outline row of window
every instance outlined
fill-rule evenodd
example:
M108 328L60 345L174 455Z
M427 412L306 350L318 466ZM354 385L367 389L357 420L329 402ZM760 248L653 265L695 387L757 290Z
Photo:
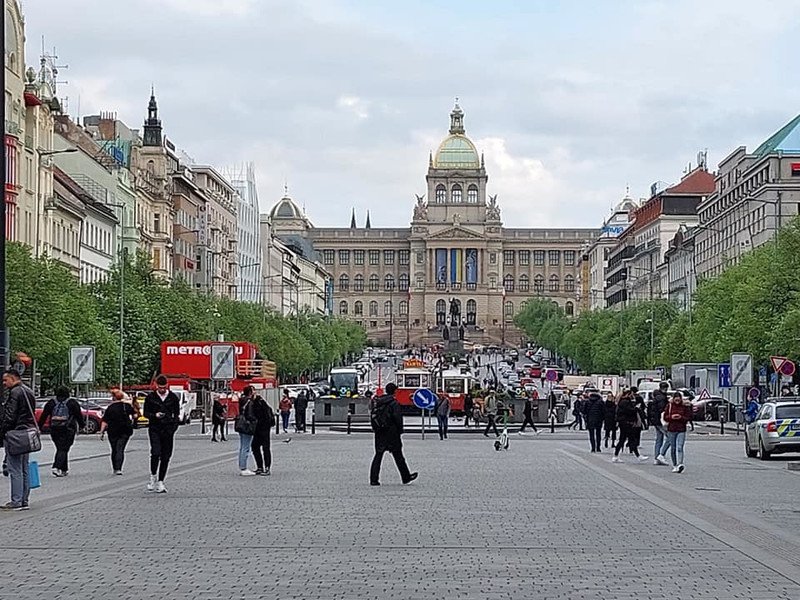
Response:
M503 262L504 266L514 266L517 259L520 266L529 266L531 263L531 254L533 254L533 265L542 267L545 263L545 250L535 250L532 252L529 250L503 250ZM558 250L547 250L547 257L549 266L559 266L562 252ZM564 250L563 255L564 266L574 266L576 259L576 251L572 250Z
M383 259L384 265L394 266L396 257L399 265L404 266L408 266L410 261L410 250L383 250ZM352 252L352 260L354 265L365 265L366 250L351 250L343 249L338 251L338 259L339 265L349 265ZM332 249L326 249L322 251L323 257L323 263L330 266L335 264L336 255L336 251ZM380 265L381 250L368 250L369 265Z
M364 303L361 301L355 301L353 304L353 314L356 316L362 316L364 313ZM368 316L378 316L379 305L377 301L372 301L368 303ZM408 302L403 300L398 303L398 315L403 316L408 315ZM349 302L343 299L339 304L339 315L349 315ZM387 300L384 304L384 315L388 316L392 315L393 302Z
M523 274L519 278L518 282L515 283L515 279L512 275L508 274L504 276L503 285L507 292L515 292L515 287L521 292L528 292L530 289L530 280L528 276ZM533 283L533 292L544 292L545 288L545 278L541 275L535 275ZM548 283L548 291L553 292L560 292L560 280L558 276L554 274L550 276ZM564 292L575 292L575 279L571 274L564 277Z
M459 203L463 201L463 189L461 185L456 183L451 186L450 191L450 202ZM435 189L435 201L438 203L446 203L448 200L448 190L444 184L438 184ZM474 184L467 187L467 203L477 203L479 194L478 187Z
M357 292L364 291L365 280L363 275L358 274L353 277L352 284L352 289ZM409 275L404 273L397 278L397 290L406 292L409 288ZM350 278L347 274L343 274L339 277L338 284L339 291L349 291L351 284ZM369 277L368 286L369 291L380 291L380 279L378 275L374 274ZM391 274L387 274L384 278L383 290L390 291L395 290L395 277Z

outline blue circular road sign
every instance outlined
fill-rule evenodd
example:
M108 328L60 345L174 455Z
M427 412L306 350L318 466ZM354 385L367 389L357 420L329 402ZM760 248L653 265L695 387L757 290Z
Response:
M546 374L546 379L551 382L555 381L558 379L558 375L557 371L553 370L549 370Z
M748 393L748 397L751 399L755 399L759 398L761 394L760 389L756 387L751 387Z
M412 395L412 400L415 406L423 410L431 410L436 406L437 400L437 395L431 390L427 388L420 388Z

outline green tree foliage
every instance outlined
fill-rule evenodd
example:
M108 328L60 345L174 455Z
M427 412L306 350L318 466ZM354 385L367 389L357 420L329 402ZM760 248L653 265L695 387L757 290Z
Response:
M119 382L120 310L122 305L124 384L148 382L159 369L161 342L213 340L221 333L226 340L255 342L263 356L277 363L279 376L288 380L303 374L323 371L363 348L366 340L364 331L354 323L308 314L286 317L257 305L195 294L184 281L167 283L153 275L146 255L139 255L116 266L107 281L94 286L82 286L59 262L46 258L32 259L29 248L11 242L7 246L7 310L13 351L24 351L34 358L47 388L69 379L66 372L68 349L75 344L96 346L98 384L110 385Z

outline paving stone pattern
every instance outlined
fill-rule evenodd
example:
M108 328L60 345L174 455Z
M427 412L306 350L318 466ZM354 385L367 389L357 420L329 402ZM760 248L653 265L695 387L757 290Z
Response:
M289 445L273 439L274 469L272 477L239 477L235 468L236 439L220 446L190 435L179 441L167 495L146 494L146 436L134 441L125 477L111 477L107 458L75 462L67 479L46 479L29 513L0 514L0 571L16 572L23 563L25 575L3 578L1 599L215 599L220 598L343 599L598 599L800 599L800 585L773 568L645 498L636 486L657 491L705 519L711 509L703 503L702 484L722 490L708 493L733 511L758 501L765 484L777 488L778 506L789 506L800 491L800 477L785 472L785 464L739 461L738 443L690 440L691 468L681 478L653 465L609 464L610 454L588 456L581 436L513 439L510 452L494 452L490 441L478 436L450 441L407 439L406 451L411 469L421 471L418 482L402 487L391 457L385 456L381 488L367 485L372 444L369 436L297 435ZM757 519L800 531L800 515L783 509L750 513L744 526L758 525ZM93 455L87 439L81 448L84 456Z

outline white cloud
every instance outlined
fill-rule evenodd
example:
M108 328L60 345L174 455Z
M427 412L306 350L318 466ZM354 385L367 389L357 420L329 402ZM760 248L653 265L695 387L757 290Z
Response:
M341 95L337 101L337 106L354 115L359 119L366 119L370 117L369 108L369 102L367 102L357 96L349 95Z

